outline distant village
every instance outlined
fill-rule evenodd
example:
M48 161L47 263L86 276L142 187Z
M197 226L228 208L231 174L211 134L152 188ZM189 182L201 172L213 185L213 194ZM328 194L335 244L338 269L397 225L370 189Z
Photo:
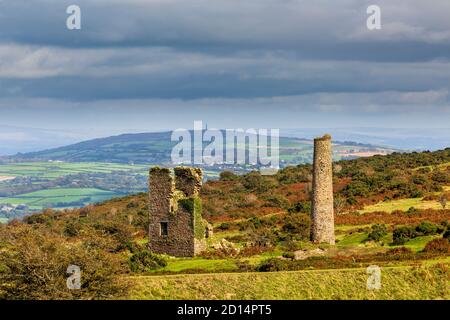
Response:
M0 218L4 218L8 219L13 218L21 218L26 215L30 213L31 211L27 205L23 204L13 204L7 203L5 204L0 204Z

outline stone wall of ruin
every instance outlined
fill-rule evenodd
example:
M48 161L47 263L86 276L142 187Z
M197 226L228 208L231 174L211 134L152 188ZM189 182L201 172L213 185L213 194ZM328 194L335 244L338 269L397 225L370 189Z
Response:
M169 169L155 167L150 170L149 181L149 250L156 253L167 254L180 257L189 257L199 253L206 248L206 244L203 230L203 238L195 237L195 228L197 224L196 217L201 217L201 213L196 212L198 209L194 202L201 201L197 198L201 187L202 179L202 172L198 169L183 167L179 167L175 168L175 179ZM168 230L168 235L161 235L161 222L167 222Z
M334 223L333 183L332 178L332 152L331 135L326 135L322 137L314 139L314 154L312 192L312 210L311 215L312 219L311 240L316 243L324 243L335 244Z
M176 185L176 189L184 192L185 196L188 197L194 196L198 196L201 189L202 184L203 176L202 170L198 168L184 167L175 167L174 170Z

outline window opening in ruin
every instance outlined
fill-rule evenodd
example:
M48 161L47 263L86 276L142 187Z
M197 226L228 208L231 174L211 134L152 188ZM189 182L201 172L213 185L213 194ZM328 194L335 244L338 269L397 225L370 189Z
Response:
M160 225L160 235L163 236L168 236L168 223L166 222L161 222Z

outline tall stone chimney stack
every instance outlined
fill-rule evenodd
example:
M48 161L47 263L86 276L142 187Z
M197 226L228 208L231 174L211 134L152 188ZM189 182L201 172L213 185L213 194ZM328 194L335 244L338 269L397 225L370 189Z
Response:
M312 219L311 240L316 243L324 243L335 244L334 223L333 181L332 180L332 157L331 136L327 134L322 137L314 139L314 155L313 170L312 193L312 211L311 213Z

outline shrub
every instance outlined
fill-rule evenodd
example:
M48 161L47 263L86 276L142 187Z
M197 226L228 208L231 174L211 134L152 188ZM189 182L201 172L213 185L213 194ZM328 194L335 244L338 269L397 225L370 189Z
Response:
M422 185L426 183L426 179L425 175L413 175L412 180L414 184Z
M309 181L309 177L311 174L311 166L309 165L301 165L294 167L290 166L278 171L276 175L277 180L282 184L288 184L302 182L307 182Z
M256 267L256 270L261 272L280 271L289 271L309 269L313 268L322 269L330 269L354 267L360 264L355 261L350 257L333 257L333 258L322 256L320 257L310 257L306 259L302 260L291 260L275 258L270 258L263 261Z
M286 270L287 268L285 261L282 260L277 258L272 258L262 261L257 267L257 271L262 272L269 272Z
M87 217L93 210L93 206L91 205L89 205L79 209L79 216L82 217Z
M134 201L132 201L130 202L126 205L127 210L128 209L136 208L140 205Z
M249 219L238 222L239 230L241 231L250 230L248 229L253 230L261 228L263 226L262 222L259 217L254 216L250 218Z
M44 213L40 213L38 214L34 214L23 218L23 222L27 223L28 224L49 224L51 223L53 219L49 214Z
M303 249L303 248L302 244L298 241L292 240L293 239L288 239L282 242L281 242L279 247L289 252L297 251L298 250Z
M418 198L423 197L423 193L420 189L414 188L412 188L410 192L410 197L413 198Z
M66 237L75 237L79 235L82 227L80 223L77 221L71 220L66 222L63 233Z
M404 244L411 239L417 237L417 233L414 227L408 226L403 226L405 227L401 227L394 229L393 234L393 244L396 245L402 245Z
M283 209L287 209L289 207L289 203L288 199L281 195L273 195L265 198L265 199L267 202L267 204L265 206L275 207Z
M255 271L255 267L247 261L245 260L237 260L236 263L236 265L239 271L242 272L248 272Z
M304 213L309 214L311 210L311 205L309 201L305 202L297 202L287 210L290 213Z
M20 226L9 231L10 239L0 239L0 243L7 244L10 249L0 255L0 265L4 265L4 270L0 274L0 299L42 300L51 299L109 299L122 296L127 289L126 283L120 282L119 276L122 272L120 262L117 256L91 246L87 246L84 242L76 243L67 243L63 237L52 234L41 228L31 228L27 226ZM68 277L67 270L70 265L77 265L81 271L81 290L68 290L66 283ZM90 241L96 243L102 241L92 234Z
M117 246L114 251L119 251L125 248L129 242L133 240L132 234L133 230L129 225L112 220L113 221L99 221L94 224L94 228L99 231L111 236L117 242Z
M266 176L262 176L260 172L256 171L250 171L252 172L246 174L246 175L242 176L241 181L242 185L248 190L254 190L260 193L265 192L276 187L276 182L273 178Z
M446 172L442 171L435 170L432 175L431 179L434 181L442 183L445 183L450 182L450 180L449 176Z
M252 171L242 177L242 183L245 188L250 190L262 188L263 184L263 178L261 175L258 171Z
M414 252L410 249L405 247L400 247L396 248L393 248L388 250L385 254L388 255L404 255L411 254Z
M348 196L347 199L347 203L350 205L354 205L358 203L358 201L352 196Z
M248 257L262 254L263 253L271 250L273 249L269 247L257 246L249 246L244 248L239 251L239 256L246 257Z
M443 237L443 238L448 239L450 239L450 229L448 229L444 232Z
M235 257L239 255L241 253L239 249L232 247L219 247L221 248L212 249L205 251L201 252L199 256L200 257L207 259L221 259ZM245 255L251 256L251 254L245 253L243 253L243 256L247 256Z
M268 247L269 246L276 243L278 239L278 233L275 229L261 228L263 229L255 230L251 230L247 235L247 240L254 246Z
M365 182L356 180L349 183L342 191L345 196L350 197L354 197L358 196L365 197L369 195L369 188Z
M282 227L282 231L288 233L289 237L298 240L304 240L309 239L310 235L311 220L309 216L305 214L294 214L290 213L292 214L288 214L284 220L284 223Z
M255 216L253 217L251 217L248 221L250 227L256 229L260 229L258 228L262 227L262 222L260 218Z
M382 238L387 235L387 229L385 225L381 224L374 224L373 226L372 224L371 230L368 235L368 240L376 241L380 241L381 239Z
M420 223L416 228L417 233L421 235L432 235L436 234L438 230L438 226L432 223L427 221L424 221Z
M232 181L237 179L238 177L234 172L227 170L226 170L220 173L220 180L223 181Z
M295 258L295 254L292 252L286 252L282 254L282 258L283 256L284 258L294 260Z
M231 224L228 222L224 222L220 224L217 228L219 230L227 230L231 228Z
M440 239L435 239L427 243L423 251L425 252L436 253L440 253L445 254L450 253L450 244L448 239L444 238L438 238Z
M129 259L129 266L131 271L136 272L143 272L151 270L155 270L166 266L167 262L164 258L158 255L154 254L150 252L145 248L141 248L141 249L132 254L132 255Z

